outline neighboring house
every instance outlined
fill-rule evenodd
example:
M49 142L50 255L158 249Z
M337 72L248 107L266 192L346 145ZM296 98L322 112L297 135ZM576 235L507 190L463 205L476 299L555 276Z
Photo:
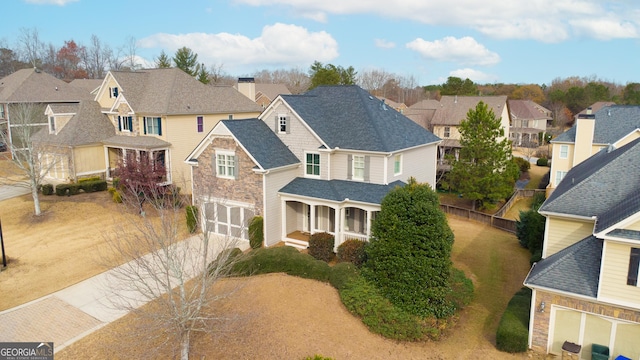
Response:
M441 108L441 103L437 100L429 99L427 100L423 100L412 105L405 110L404 114L418 124L429 131L433 131L432 122L436 112Z
M578 113L574 116L574 120L578 120L577 119L586 115L590 115L595 113L604 107L615 105L617 104L614 102L599 101L584 109Z
M400 103L381 96L376 96L379 100L383 101L386 105L391 107L395 109L397 111L403 114L404 114L407 108L408 108L404 103Z
M410 177L435 186L436 161L438 138L357 86L320 86L302 95L279 95L257 119L220 121L187 158L186 162L193 167L193 202L204 207L203 217L208 231L247 239L246 226L254 214L264 217L264 244L271 246L283 241L288 245L307 248L310 233L326 232L334 234L337 246L348 239L369 240L372 221L380 209L380 201L393 187L402 185Z
M33 136L34 147L42 158L41 164L45 168L50 168L46 177L62 182L71 181L76 182L81 177L104 176L106 167L103 141L115 135L115 129L107 116L101 113L100 105L91 99L75 104L51 104L47 106L45 113L49 120L47 128L41 130Z
M19 70L5 77L0 80L0 131L6 134L6 138L15 144L16 148L22 148L19 138L12 136L11 129L22 125L18 119L12 120L12 114L17 113L17 108L21 106L35 106L39 108L37 112L43 115L32 123L28 125L35 131L48 127L48 121L43 109L49 104L76 104L83 100L92 100L91 94L84 89L72 86L65 82L39 70L31 68Z
M239 78L238 80L237 89L245 96L254 101L264 109L279 95L290 95L291 93L285 84L280 84L258 83L256 85L254 78Z
M88 92L94 96L95 96L102 85L103 79L73 79L69 84L76 87L81 88Z
M640 137L640 106L613 105L602 108L595 113L586 113L578 117L573 127L552 140L552 158L549 184L547 188L547 197L553 191L572 168L602 149L611 145L619 147L635 139Z
M639 274L640 252L640 194L638 180L640 176L640 138L616 149L614 145L603 149L572 168L539 210L546 218L542 260L534 264L524 283L532 292L529 332L529 348L560 355L565 341L581 345L580 359L591 359L592 344L604 345L610 349L611 360L621 355L631 359L640 359L640 289Z
M110 71L106 76L95 97L105 115L109 118L116 134L103 140L106 178L111 178L119 161L134 157L147 156L165 166L167 170L167 182L175 184L187 192L191 190L190 177L190 167L182 162L208 131L212 129L220 120L253 117L260 114L261 108L230 86L217 86L205 85L178 68L144 70L132 72Z
M439 155L438 153L439 164L443 165L444 155L451 154L457 158L459 152L461 135L459 131L460 124L467 118L467 114L470 110L474 110L480 101L484 102L499 120L504 131L504 138L509 138L510 115L507 106L507 96L444 96L439 100L440 108L436 110L431 121L432 130L435 135L443 139L442 143L439 146Z
M553 120L551 111L536 103L530 100L508 100L508 106L511 117L510 138L514 146L523 146L534 147L543 144L540 142L541 134L545 134L549 121Z

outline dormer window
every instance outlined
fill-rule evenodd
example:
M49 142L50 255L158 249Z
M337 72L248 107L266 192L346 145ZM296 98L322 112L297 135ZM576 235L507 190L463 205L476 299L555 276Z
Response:
M49 116L49 133L51 134L55 134L56 130L55 121L55 117L53 116Z
M112 98L117 98L119 93L118 91L118 87L109 87L109 97Z

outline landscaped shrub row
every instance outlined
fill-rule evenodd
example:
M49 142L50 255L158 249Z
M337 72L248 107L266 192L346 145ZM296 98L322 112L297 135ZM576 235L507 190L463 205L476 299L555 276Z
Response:
M87 193L94 192L103 191L107 191L107 182L104 180L91 180L89 181L83 181L78 183L66 184L59 184L55 186L55 191L56 195L61 196L70 195L74 195L78 194L81 190ZM48 195L52 194L53 185L49 184L45 184L42 188L43 190L43 194Z
M337 250L337 257L339 261L344 262L348 262L352 263L357 266L363 265L366 257L365 250L366 242L355 239L348 239L339 246Z
M315 259L327 261L327 262L331 261L334 255L333 251L335 243L335 239L334 236L326 232L320 233L315 233L310 236L308 249L309 251L309 255L313 256Z
M548 166L549 162L547 158L539 158L536 163L537 166L542 166L544 167Z
M531 290L527 288L522 288L511 299L500 321L496 336L496 346L499 350L512 353L527 351L528 343L528 333L530 309L531 297Z

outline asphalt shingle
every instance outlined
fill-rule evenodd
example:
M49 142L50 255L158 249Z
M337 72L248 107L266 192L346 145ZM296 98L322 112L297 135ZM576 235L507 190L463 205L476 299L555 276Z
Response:
M282 193L339 202L349 200L373 204L380 204L385 195L390 191L397 186L403 186L406 184L400 180L387 185L364 183L352 181L340 180L325 180L305 178L298 177L278 191Z

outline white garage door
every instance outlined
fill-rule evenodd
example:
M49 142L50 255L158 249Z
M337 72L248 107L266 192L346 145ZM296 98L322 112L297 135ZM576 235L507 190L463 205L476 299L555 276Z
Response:
M214 202L204 204L207 230L217 234L248 240L248 224L255 214L253 210L247 206L234 205L220 202Z

